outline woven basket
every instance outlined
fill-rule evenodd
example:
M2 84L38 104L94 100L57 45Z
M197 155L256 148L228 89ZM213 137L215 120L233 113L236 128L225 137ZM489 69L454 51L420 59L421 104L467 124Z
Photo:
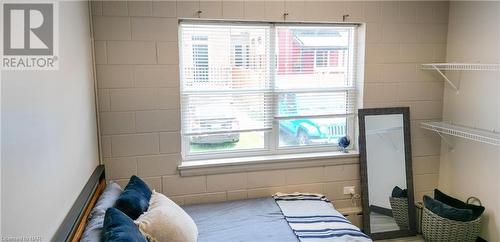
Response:
M481 216L475 220L465 222L452 220L445 218L441 217L429 210L424 206L423 210L422 221L422 233L425 240L435 242L433 241L454 242L472 242L476 241L480 231L481 223ZM472 197L467 200L467 204L473 198ZM475 198L480 203L479 199Z
M417 232L418 234L422 234L422 227L421 229L422 223L423 205L423 203L421 202L415 202L416 216L416 226Z
M408 204L408 198L400 198L390 197L389 199L392 210L394 221L395 219L396 223L400 229L404 230L408 229L409 225Z

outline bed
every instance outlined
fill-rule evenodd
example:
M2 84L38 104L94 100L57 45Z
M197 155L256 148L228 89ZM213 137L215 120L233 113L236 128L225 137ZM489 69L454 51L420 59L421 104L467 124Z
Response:
M299 241L287 223L280 209L272 197L264 198L234 201L219 203L194 205L182 207L193 219L198 227L198 242L225 241L245 241L249 242L264 241L291 241L289 242Z
M357 234L353 237L334 237L328 236L329 241L372 241L349 222L337 211L331 205L325 197L321 198L326 201L325 209L326 213L313 212L318 204L313 204L309 196L298 202L289 202L299 199L295 195L286 199L282 199L270 197L217 203L185 206L183 208L192 218L198 228L198 242L229 241L254 242L258 241L275 242L287 241L291 242L306 241L324 241L317 233L309 237L311 229L320 232L324 235L331 234L333 230L346 230ZM106 185L103 166L98 166L94 172L51 241L79 241L85 228L89 213L95 205ZM298 224L305 227L307 234L299 234ZM341 221L341 229L338 224L331 225L332 219ZM311 219L321 219L321 223L310 224ZM330 224L326 229L317 226L322 226ZM291 215L308 215L306 216L289 216ZM299 207L306 205L302 209ZM300 221L290 221L295 219ZM296 204L300 205L297 209Z

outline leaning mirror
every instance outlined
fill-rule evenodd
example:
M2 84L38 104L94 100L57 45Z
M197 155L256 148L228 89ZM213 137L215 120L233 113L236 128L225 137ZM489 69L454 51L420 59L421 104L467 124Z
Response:
M414 235L416 230L413 190L411 158L411 139L410 134L409 107L398 107L396 108L376 108L359 110L359 129L360 135L359 140L363 211L363 224L364 232L368 234L374 239L386 239Z

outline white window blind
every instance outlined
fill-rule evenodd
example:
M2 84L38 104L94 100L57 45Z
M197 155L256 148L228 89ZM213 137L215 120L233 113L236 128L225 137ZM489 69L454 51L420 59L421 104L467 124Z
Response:
M187 21L180 24L180 54L182 118L182 133L187 136L242 132L249 131L271 131L273 127L273 120L284 120L305 118L344 117L354 114L356 106L355 77L355 26L332 26L324 25L239 23L219 22L195 22Z
M356 107L354 57L354 27L335 27L290 25L291 26L277 26L275 32L278 44L276 45L277 67L275 74L275 91L277 98L275 115L276 119L288 119L344 116L353 114Z
M270 25L190 23L181 23L180 30L181 45L180 49L181 61L182 130L184 135L199 135L251 131L272 130L272 98L270 40Z

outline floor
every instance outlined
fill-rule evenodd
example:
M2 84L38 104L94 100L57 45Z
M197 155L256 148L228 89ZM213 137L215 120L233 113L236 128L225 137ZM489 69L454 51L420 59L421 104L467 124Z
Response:
M400 230L395 221L392 217L377 213L373 212L370 213L370 218L371 230L373 233L391 231L395 231Z
M420 234L416 236L401 238L385 240L378 240L378 242L423 242L425 241Z
M399 228L392 217L387 216L380 214L371 212L370 216L371 224L376 225L371 228L373 229L380 232L387 231L399 230ZM383 240L379 240L377 241L384 242L423 242L425 241L421 235L417 235L417 236L393 239Z

